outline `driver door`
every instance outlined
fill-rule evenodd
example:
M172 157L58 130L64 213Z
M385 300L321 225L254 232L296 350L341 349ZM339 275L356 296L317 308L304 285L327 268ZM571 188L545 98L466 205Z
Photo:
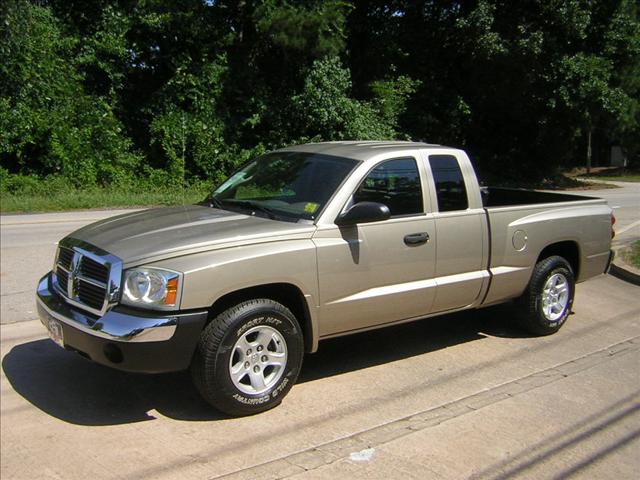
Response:
M335 226L317 231L313 239L317 248L320 299L319 328L321 337L356 330L424 315L430 311L435 297L435 235L434 220L431 214L425 214L425 199L419 163L412 157L403 157L383 161L374 167L356 190L346 208L361 201L381 202L389 207L392 216L387 220L342 227Z

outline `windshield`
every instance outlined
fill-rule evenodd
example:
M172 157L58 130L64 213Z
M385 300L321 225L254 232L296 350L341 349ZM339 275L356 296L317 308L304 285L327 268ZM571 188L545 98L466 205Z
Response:
M216 189L209 199L210 203L218 208L243 210L255 215L260 215L279 220L297 221L301 219L315 220L335 191L357 163L355 160L319 154L299 152L274 152L255 159L233 175Z

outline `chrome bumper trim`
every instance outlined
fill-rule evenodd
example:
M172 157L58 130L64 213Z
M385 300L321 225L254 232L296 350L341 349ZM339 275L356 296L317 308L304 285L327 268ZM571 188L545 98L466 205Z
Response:
M51 286L51 272L40 280L37 290L37 300L38 312L41 321L46 327L49 316L71 327L93 336L119 342L152 342L165 341L172 338L176 330L178 322L178 315L156 316L139 316L123 313L113 310L107 311L103 317L97 317L72 307L61 299L53 290Z

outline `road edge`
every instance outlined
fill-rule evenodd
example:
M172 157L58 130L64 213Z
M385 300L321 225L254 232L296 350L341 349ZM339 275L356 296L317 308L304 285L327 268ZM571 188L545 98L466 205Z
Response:
M624 245L613 249L615 254L609 272L613 276L638 286L640 286L640 275L635 268L629 265L625 262L620 254L621 251L628 246Z

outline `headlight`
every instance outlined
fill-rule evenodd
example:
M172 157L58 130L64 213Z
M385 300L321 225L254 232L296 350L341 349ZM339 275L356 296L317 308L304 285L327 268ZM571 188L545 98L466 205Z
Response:
M124 276L124 287L122 299L123 303L136 306L145 306L151 308L165 308L177 306L179 289L181 276L176 272L148 267L141 267L125 271Z

